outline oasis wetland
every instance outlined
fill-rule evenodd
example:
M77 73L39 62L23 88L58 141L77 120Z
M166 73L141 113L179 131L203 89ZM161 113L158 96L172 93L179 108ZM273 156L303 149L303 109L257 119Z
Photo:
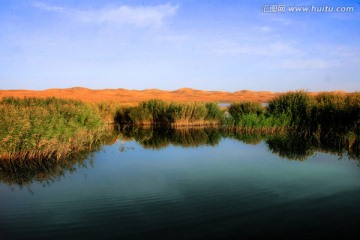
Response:
M137 104L129 104L109 102L102 102L92 103L60 98L29 98L3 97L0 103L0 140L0 158L4 161L52 158L58 159L65 158L74 153L91 149L92 145L101 141L102 137L107 135L107 123L115 123L122 128L132 126L141 126L169 128L196 126L214 126L233 131L248 133L272 133L288 131L303 132L315 136L333 133L338 133L344 136L350 147L356 142L360 134L360 92L346 94L336 93L320 93L314 96L304 91L296 91L281 94L268 101L267 107L256 101L240 101L231 103L228 107L220 107L216 102L178 102L155 99L141 102Z
M150 98L135 102L129 101L90 101L72 99L68 96L19 96L3 95L0 104L0 194L2 201L0 208L0 238L9 240L30 239L249 239L326 239L330 236L340 239L357 239L360 195L360 143L359 139L360 93L308 93L302 90L275 95L267 99L224 99L209 101L190 98L186 101L168 100L160 93ZM185 90L186 97L194 92Z

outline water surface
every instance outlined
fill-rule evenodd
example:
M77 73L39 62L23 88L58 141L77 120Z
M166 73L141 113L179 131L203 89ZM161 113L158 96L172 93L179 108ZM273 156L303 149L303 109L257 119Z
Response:
M122 137L113 144L108 145L79 162L75 162L59 174L48 179L35 175L31 181L22 182L18 175L1 176L0 193L0 239L216 239L303 239L356 238L360 214L360 169L357 161L318 150L307 151L308 155L288 159L270 144L270 140L247 140L253 144L247 144L237 139L213 133L207 134L208 138L196 143L186 132L174 133L168 132L165 140L153 132L151 136L143 134L134 139ZM179 136L186 137L185 144L179 144ZM202 133L195 132L196 139L201 139ZM19 179L10 179L15 176Z

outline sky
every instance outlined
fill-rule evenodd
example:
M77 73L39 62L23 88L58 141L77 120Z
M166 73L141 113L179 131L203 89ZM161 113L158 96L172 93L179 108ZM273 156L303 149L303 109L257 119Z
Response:
M360 0L328 0L324 1L288 0L196 0L173 1L169 0L150 1L50 0L0 0L0 89L29 89L38 90L52 88L66 88L78 86L95 89L116 88L173 90L186 87L204 90L239 91L237 90L274 91L280 92L292 90L321 91L341 90L348 91L360 91ZM310 7L312 12L294 12L291 7ZM352 7L346 12L336 11L337 7Z

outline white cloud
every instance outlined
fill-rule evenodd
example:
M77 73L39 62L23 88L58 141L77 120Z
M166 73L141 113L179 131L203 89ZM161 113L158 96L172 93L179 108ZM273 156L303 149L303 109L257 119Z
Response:
M176 13L177 7L169 4L165 4L167 5L163 5L144 7L132 7L128 6L110 7L98 10L86 11L78 11L77 15L82 21L92 23L103 23L127 25L135 25L140 27L153 26L161 26L166 18L172 17Z
M36 2L32 4L34 5L33 6L39 9L47 11L56 12L63 12L64 10L64 8L57 6L49 5L45 3L41 2Z
M126 5L118 6L109 6L99 9L88 10L70 9L57 6L50 5L40 2L38 2L33 5L42 10L54 12L63 13L76 20L87 23L100 24L132 25L140 27L146 27L151 26L158 27L164 24L165 20L175 15L178 8L178 6L176 5L167 4L151 6L124 6Z

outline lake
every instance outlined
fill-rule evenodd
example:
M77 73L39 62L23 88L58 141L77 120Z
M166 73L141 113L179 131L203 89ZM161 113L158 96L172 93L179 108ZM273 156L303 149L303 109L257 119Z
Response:
M360 214L360 172L358 152L352 153L340 149L321 148L310 145L304 146L291 142L299 138L257 136L236 134L224 134L215 130L191 129L178 130L146 130L126 131L97 150L64 163L54 163L44 166L40 165L22 170L22 166L3 168L0 173L0 239L189 239L327 239L332 238L357 239ZM295 148L283 147L284 143L292 143Z

